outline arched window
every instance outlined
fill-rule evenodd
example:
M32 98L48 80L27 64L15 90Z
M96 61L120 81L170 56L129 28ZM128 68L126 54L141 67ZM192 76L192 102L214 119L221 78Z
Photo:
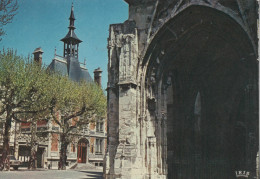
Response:
M195 100L194 112L195 120L196 120L195 123L195 131L198 131L196 132L200 131L201 126L200 128L201 123L200 125L201 121L201 97L200 92L198 92Z

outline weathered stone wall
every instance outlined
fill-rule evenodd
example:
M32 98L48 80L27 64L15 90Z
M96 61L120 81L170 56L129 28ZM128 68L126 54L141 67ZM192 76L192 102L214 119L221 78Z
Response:
M174 44L178 49L182 45L178 41L185 36L185 32L192 31L192 25L205 25L200 28L202 29L207 26L207 23L217 26L216 32L224 26L221 23L221 18L225 19L229 22L235 24L240 29L233 33L239 35L241 27L241 35L244 43L250 45L245 45L244 52L241 52L241 57L245 53L249 53L245 58L254 60L257 55L257 2L253 0L246 1L242 0L174 0L170 1L160 0L125 0L129 5L129 18L124 23L111 25L109 30L110 34L108 40L108 121L108 148L105 160L104 173L104 178L167 178L168 168L170 162L167 157L171 156L171 143L167 142L167 138L170 139L169 135L173 134L171 130L174 124L170 121L166 121L177 115L174 111L178 109L175 106L173 91L169 90L169 87L174 80L169 72L165 72L168 67L165 58L171 51L166 51L170 44ZM204 15L197 16L201 18L199 22L195 22L195 15L191 12L197 8L203 7ZM223 37L225 32L230 33L226 26L218 35ZM220 16L219 20L210 20L211 16ZM188 97L194 98L196 91L195 89ZM184 23L174 24L175 21ZM256 133L255 129L252 129L252 133ZM207 9L209 11L208 16L206 15ZM172 43L167 43L167 37L170 42ZM253 102L254 106L258 101ZM182 20L177 19L182 17ZM237 42L242 43L242 40Z

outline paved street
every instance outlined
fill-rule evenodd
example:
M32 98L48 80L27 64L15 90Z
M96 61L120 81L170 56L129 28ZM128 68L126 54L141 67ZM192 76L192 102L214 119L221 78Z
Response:
M58 170L45 170L29 171L21 169L17 170L19 171L6 171L0 172L0 178L3 179L102 179L102 170L78 170L68 170L64 171Z

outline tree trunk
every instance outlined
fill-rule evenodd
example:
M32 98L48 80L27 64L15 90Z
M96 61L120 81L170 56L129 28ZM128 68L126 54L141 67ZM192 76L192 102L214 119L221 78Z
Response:
M59 170L66 170L67 154L67 148L68 144L66 140L65 134L61 134L61 146L60 155L59 168L58 166Z
M7 115L6 120L4 131L3 142L3 148L2 157L0 163L0 170L10 170L9 152L10 149L9 148L10 133L11 125L11 117L8 116L10 115Z
M37 149L36 141L37 143L36 138L36 133L37 125L36 121L33 121L31 124L31 150L30 159L28 165L28 169L30 169L35 170L36 168L36 147Z

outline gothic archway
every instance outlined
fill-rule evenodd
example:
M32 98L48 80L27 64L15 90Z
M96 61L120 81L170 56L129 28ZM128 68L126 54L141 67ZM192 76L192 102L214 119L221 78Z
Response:
M157 34L151 43L144 60L143 67L147 68L145 80L146 88L147 116L150 116L152 123L156 128L155 133L157 152L160 158L162 171L167 171L168 178L183 178L210 179L221 178L226 179L235 178L235 171L241 170L250 172L252 178L255 174L255 162L257 147L258 123L257 100L258 91L257 78L257 56L252 41L244 29L235 21L224 13L207 7L199 6L191 6L166 23Z
M88 159L87 161L88 151L88 147L89 143L87 139L83 138L81 139L80 139L78 143L77 158L77 162L80 163L87 163Z

